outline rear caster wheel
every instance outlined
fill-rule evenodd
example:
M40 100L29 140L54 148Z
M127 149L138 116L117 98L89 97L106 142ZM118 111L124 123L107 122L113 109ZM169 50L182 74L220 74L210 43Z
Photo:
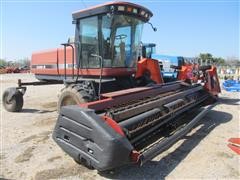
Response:
M6 90L5 90L2 97L3 105L6 110L10 112L20 112L22 109L24 100L23 102L23 95L20 91L15 89L16 88L10 88Z

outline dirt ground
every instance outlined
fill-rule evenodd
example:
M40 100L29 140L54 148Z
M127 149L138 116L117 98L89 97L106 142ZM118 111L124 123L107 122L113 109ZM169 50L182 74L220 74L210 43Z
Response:
M187 135L167 151L161 154L141 167L133 166L120 168L111 173L100 174L95 170L90 170L77 164L55 144L51 137L57 116L56 107L57 95L62 85L29 87L24 97L24 104L23 111L19 113L9 113L3 109L1 99L1 152L0 156L1 170L0 178L9 179L34 179L38 180L53 179L157 179L240 179L240 157L227 147L227 140L232 137L240 137L239 97L240 93L231 93L223 90L221 95L219 104L203 118L199 124ZM10 74L6 75L1 75L1 95L4 89L15 86L18 78L22 78L25 81L31 81L35 80L33 75L27 74Z

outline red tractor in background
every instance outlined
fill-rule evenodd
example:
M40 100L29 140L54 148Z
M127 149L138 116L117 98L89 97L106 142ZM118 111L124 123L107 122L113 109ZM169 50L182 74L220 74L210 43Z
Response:
M59 116L53 134L53 138L59 146L77 162L100 171L112 169L123 165L135 163L140 165L151 159L168 148L191 129L213 105L217 99L217 95L220 91L216 68L211 66L201 67L194 64L185 64L179 67L174 67L178 72L178 80L173 82L165 83L160 71L159 62L153 59L139 57L139 51L141 43L141 34L143 26L153 15L151 11L142 6L126 2L112 2L82 10L73 13L73 22L76 27L74 41L62 44L63 48L39 52L32 54L31 71L39 81L35 82L18 82L18 87L10 88L3 93L3 105L7 111L21 111L23 104L23 95L28 85L37 85L64 84L65 86L61 93L58 103ZM185 118L187 112L196 113L193 118Z

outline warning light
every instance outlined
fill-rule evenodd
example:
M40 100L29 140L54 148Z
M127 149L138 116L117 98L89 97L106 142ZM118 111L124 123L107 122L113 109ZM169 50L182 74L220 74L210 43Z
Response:
M127 7L127 11L130 12L132 12L133 7L132 9L132 7Z

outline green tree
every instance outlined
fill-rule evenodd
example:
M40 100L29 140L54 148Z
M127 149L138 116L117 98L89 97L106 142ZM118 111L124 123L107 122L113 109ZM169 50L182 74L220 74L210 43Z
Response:
M204 63L208 63L212 64L212 63L216 65L225 65L225 59L221 57L214 57L212 54L208 53L200 53L199 56L199 58L202 60L199 62Z
M216 57L218 58L213 58L213 60L212 60L214 64L219 65L225 65L225 59L224 59L221 57Z
M212 54L208 53L201 53L200 52L199 57L202 61L202 63L206 63L213 60L213 58Z
M29 67L30 65L30 60L27 58L22 58L24 59L19 59L15 61L15 65L20 66L18 67L27 66Z
M0 66L6 66L7 65L7 61L3 59L0 59Z

